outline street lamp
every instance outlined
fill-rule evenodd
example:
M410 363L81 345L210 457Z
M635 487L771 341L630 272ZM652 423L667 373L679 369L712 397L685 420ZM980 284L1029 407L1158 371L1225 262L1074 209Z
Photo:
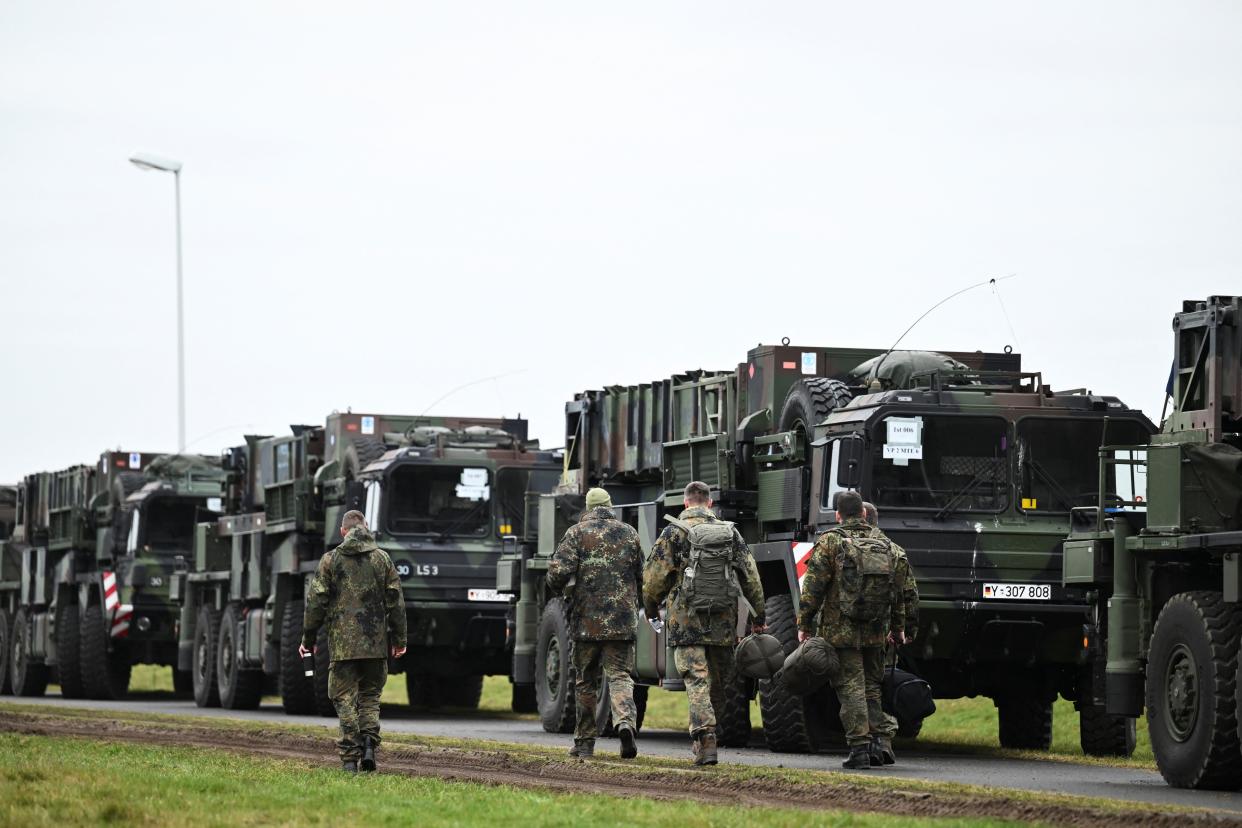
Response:
M183 302L182 252L181 245L180 185L181 163L145 153L136 153L128 160L143 171L153 170L173 173L175 184L175 205L176 227L177 280L176 284L177 310L178 410L178 452L183 453L185 449L185 404L184 359Z

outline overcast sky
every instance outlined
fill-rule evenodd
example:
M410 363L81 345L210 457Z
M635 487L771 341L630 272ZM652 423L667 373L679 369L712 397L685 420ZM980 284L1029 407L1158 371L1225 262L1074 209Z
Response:
M290 422L321 422L333 408L417 414L456 385L499 374L450 396L431 413L527 416L544 444L561 445L563 401L586 388L649 380L694 367L732 368L756 342L885 347L917 316L948 293L988 277L1017 274L1000 286L1012 331L990 289L972 291L931 314L902 344L919 348L1017 350L1056 387L1088 386L1158 414L1171 354L1170 318L1183 298L1242 291L1242 3L621 3L358 3L2 2L0 11L0 480L93 459L109 446L167 451L176 441L173 178L125 162L137 150L182 160L189 438L195 450L214 453L248 432L281 433Z

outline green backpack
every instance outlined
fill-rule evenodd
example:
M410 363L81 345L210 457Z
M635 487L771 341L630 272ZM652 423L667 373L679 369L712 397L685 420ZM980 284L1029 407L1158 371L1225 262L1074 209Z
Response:
M837 555L839 574L839 609L841 617L857 623L870 623L884 620L890 616L896 597L896 577L891 542L884 538L842 536Z
M686 607L692 612L700 614L736 608L740 589L734 569L734 524L727 521L703 521L692 525L670 516L665 516L669 522L686 532L690 547L690 560L683 573L682 588Z

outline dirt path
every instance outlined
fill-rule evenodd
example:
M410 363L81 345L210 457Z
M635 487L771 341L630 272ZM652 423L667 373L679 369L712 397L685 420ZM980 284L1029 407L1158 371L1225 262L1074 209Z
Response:
M380 772L528 788L721 804L876 812L923 817L987 817L1096 828L1133 825L1168 826L1242 824L1228 816L1162 813L1151 809L1133 808L1117 811L1067 803L1034 802L1001 794L981 796L896 790L817 780L807 785L765 775L743 779L711 769L672 769L625 765L616 760L577 761L536 756L504 750L454 749L387 743L382 751ZM316 765L336 765L329 740L281 730L124 721L45 714L4 712L0 714L0 731L36 735L106 739L142 744L205 748L246 755L301 761Z

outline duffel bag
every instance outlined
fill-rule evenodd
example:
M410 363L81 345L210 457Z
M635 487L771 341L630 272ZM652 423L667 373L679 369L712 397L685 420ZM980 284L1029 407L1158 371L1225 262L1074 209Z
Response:
M914 674L896 667L889 666L885 670L881 691L883 710L898 719L899 724L915 724L935 713L936 708L931 687L928 682Z
M829 682L839 669L839 662L836 650L821 637L815 636L804 642L787 657L779 673L775 676L775 680L780 681L789 692L798 695L807 695L814 692Z
M745 637L736 647L734 655L735 665L739 673L747 678L760 679L770 679L783 665L785 657L783 649L778 639L767 633L755 633Z

